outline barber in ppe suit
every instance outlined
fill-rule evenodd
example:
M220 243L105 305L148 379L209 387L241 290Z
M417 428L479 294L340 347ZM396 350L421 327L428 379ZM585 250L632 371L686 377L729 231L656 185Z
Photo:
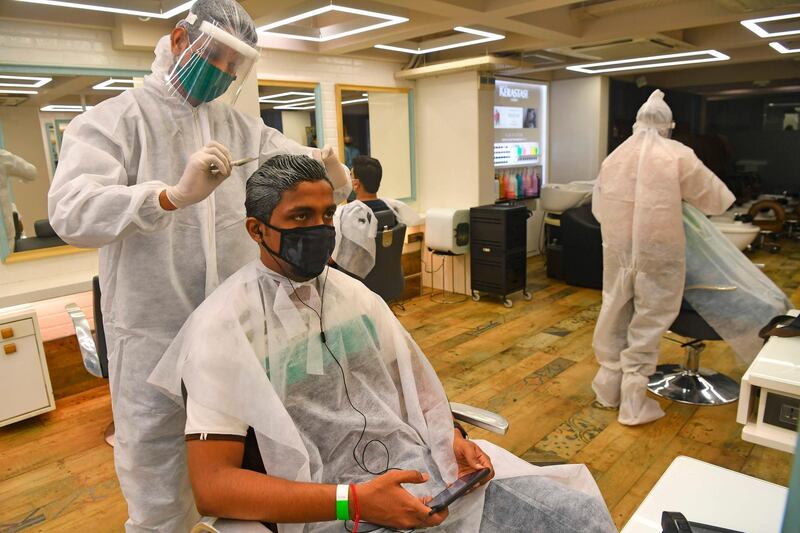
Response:
M674 125L671 112L661 91L655 90L638 112L633 134L603 162L593 196L593 213L601 224L604 253L603 302L594 333L593 345L600 368L592 383L598 401L606 407L619 407L618 422L628 425L644 424L662 417L664 413L657 401L646 396L649 376L656 371L660 340L680 311L685 279L685 239L682 214L682 201L686 201L708 215L721 214L734 202L734 195L697 157L691 149L668 138Z
M49 194L49 216L54 229L65 241L78 246L100 248L100 276L105 333L109 352L110 382L116 431L115 462L117 474L128 505L127 532L187 532L197 517L187 475L184 439L185 416L182 409L145 381L191 312L225 278L258 257L258 248L245 231L245 181L264 161L279 153L306 154L323 162L340 201L350 193L348 172L331 151L303 147L263 124L260 119L244 115L229 105L258 57L253 20L235 0L198 0L172 33L159 41L151 74L145 78L144 87L130 90L76 117L65 132L59 163ZM231 161L252 157L256 160L236 168Z

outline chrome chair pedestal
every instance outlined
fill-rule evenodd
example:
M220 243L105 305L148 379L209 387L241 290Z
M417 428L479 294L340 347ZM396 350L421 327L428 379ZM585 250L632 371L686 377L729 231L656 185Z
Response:
M685 345L687 352L687 361L686 365L667 364L658 366L655 374L650 377L648 388L653 394L676 402L701 406L720 405L728 404L738 400L740 387L737 382L725 375L712 370L699 367L699 357L705 346L701 341Z

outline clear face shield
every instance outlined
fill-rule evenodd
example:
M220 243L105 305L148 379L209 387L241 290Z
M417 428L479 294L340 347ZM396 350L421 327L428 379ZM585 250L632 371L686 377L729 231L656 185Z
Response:
M175 66L167 77L167 84L170 95L178 97L191 106L197 106L203 103L217 100L233 105L238 97L243 85L259 56L258 50L244 42L222 28L207 21L201 21L199 25L199 32L189 39L189 44L177 59ZM185 20L190 24L197 23L196 16L190 13Z

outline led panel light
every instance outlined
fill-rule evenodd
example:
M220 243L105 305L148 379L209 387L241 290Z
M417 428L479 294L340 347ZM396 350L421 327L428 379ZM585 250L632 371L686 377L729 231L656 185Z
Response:
M286 105L276 106L272 109L277 110L309 110L316 109L316 105L309 105L311 106L304 105L294 104L292 105Z
M293 39L317 42L325 42L406 22L409 18L331 4L298 15L274 22L257 28L257 32L267 35L271 35ZM337 12L363 16L383 20L376 23L324 36L321 31L318 36L288 33L274 30L311 18L330 12Z
M162 19L169 19L185 11L189 10L196 0L191 0L179 5L172 9L165 12L151 12L129 9L80 3L62 0L17 0L15 1L58 7L63 7L104 12Z
M80 105L69 105L55 104L51 104L40 108L40 111L47 112L69 112L80 113L85 110L92 109L94 106L88 106L84 107Z
M96 90L117 91L123 91L128 90L133 88L133 79L115 79L111 78L113 79L106 80L91 87Z
M658 68L670 66L712 62L730 60L729 56L715 50L700 51L661 55L586 64L566 67L567 70L589 74L599 74L603 73Z
M52 81L52 78L46 77L13 76L11 75L0 75L0 87L15 87L29 89L39 88Z
M421 48L414 49L390 45L375 45L376 48L407 53L416 55L420 55L440 51L462 47L470 46L505 39L505 35L459 26L454 28L454 31L477 36L478 38L467 41L455 43L423 49Z
M768 45L777 51L782 54L791 54L800 52L800 48L788 48L783 44L779 42L772 42Z
M315 99L315 93L311 92L300 92L290 91L292 92L287 92L270 95L267 95L259 97L259 103L268 103L289 104L309 101ZM288 99L284 99L290 96L300 96L300 98Z
M38 94L38 91L32 90L9 89L6 89L0 88L0 94L30 94L28 95Z
M369 98L360 98L362 99L357 99L345 101L342 102L342 105L350 105L360 103L368 102Z
M774 32L770 32L761 27L763 23L783 20L800 19L800 13L788 14L741 21L742 25L755 34L762 38L770 38L787 36L800 34L800 21L798 21L798 29L785 31Z

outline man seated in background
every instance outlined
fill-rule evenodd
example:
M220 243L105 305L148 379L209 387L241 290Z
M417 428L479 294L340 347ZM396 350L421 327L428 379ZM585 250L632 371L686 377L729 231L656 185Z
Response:
M373 269L376 262L376 244L375 240L379 230L394 228L399 222L409 227L418 225L422 220L418 213L401 201L387 198L382 199L377 196L383 175L382 165L378 159L361 155L353 158L352 177L354 199L337 211L334 221L337 233L336 245L332 258L332 265L358 277L363 280Z
M260 257L227 279L191 316L149 379L179 401L185 388L187 413L186 432L189 471L197 507L203 514L282 525L284 532L352 530L339 520L359 519L379 526L402 529L434 527L434 531L451 533L548 532L608 532L616 530L590 473L582 464L537 468L488 443L466 440L453 420L444 390L429 361L384 302L358 281L325 266L333 249L335 206L332 187L321 164L308 157L281 155L268 160L246 183L246 230L260 248ZM496 479L434 514L427 505L428 499L465 474L497 465Z

